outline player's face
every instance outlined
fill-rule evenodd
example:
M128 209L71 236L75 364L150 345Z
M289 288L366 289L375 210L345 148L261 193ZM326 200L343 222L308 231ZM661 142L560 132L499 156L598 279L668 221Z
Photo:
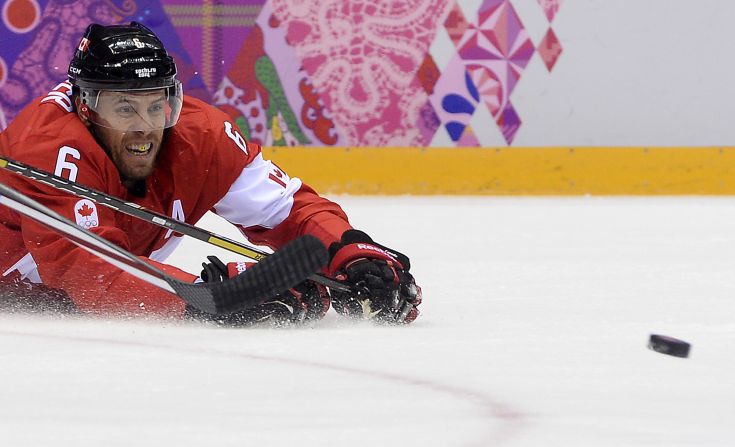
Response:
M152 174L158 153L161 147L166 119L166 112L167 103L164 90L133 92L101 91L95 109L96 117L95 134L116 166L123 180L130 181L143 180Z

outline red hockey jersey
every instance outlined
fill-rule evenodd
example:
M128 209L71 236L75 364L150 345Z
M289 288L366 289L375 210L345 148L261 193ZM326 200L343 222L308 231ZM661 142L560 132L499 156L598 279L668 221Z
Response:
M123 184L114 164L77 116L71 101L71 85L66 81L24 109L0 136L0 154L188 223L195 223L210 209L238 227L252 242L277 248L299 235L312 234L328 245L338 240L342 232L350 228L346 215L339 206L323 198L297 178L291 178L274 164L263 159L260 146L246 142L225 113L194 98L186 97L179 121L166 135L154 172L146 181L146 193L143 198L131 194ZM80 310L95 313L182 315L185 307L183 301L122 271L78 247L45 227L0 205L0 281L21 278L66 291ZM162 263L182 238L172 232L31 180L0 170L0 181L49 207L62 215L128 251L142 257L178 278L193 281L195 276Z

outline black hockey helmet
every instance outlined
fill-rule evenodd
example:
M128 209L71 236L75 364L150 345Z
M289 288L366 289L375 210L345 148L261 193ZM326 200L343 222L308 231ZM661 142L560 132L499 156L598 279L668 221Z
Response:
M167 52L159 38L148 28L136 22L125 25L113 25L107 26L92 24L88 26L69 65L68 76L74 88L80 95L83 104L93 111L98 111L100 93L104 91L129 93L162 90L167 103L165 124L155 127L171 127L177 122L183 99L183 91L180 83L176 78L177 71L175 61ZM106 120L95 120L95 116L91 114L90 119L97 124L105 125Z
M159 38L149 28L132 21L129 25L115 25L107 26L92 24L88 26L69 65L68 74L73 85L100 90L130 90L169 87L173 86L177 70L173 58L168 54Z

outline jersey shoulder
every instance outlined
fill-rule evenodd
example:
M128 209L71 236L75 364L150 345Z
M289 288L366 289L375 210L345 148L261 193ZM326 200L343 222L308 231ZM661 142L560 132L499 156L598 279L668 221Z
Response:
M65 83L61 83L46 95L36 98L18 114L2 133L3 153L10 158L58 175L63 174L68 178L71 173L78 174L79 178L75 180L91 186L101 186L99 180L115 174L114 166L87 127L82 123L71 104L71 87ZM66 166L71 172L57 172Z
M26 106L21 111L8 125L4 132L6 138L12 142L25 139L40 134L52 137L63 133L69 121L75 119L75 115L71 97L71 84L66 82L59 84L45 95L35 98Z
M261 151L260 146L246 141L234 120L227 114L215 106L190 96L185 96L183 108L178 122L175 127L174 138L179 141L178 145L187 144L192 147L194 151L214 152L215 158L224 157L225 159L240 158L244 155L246 164L252 161Z
M183 131L196 132L203 132L214 133L220 130L223 122L229 119L227 115L216 107L197 98L185 95L182 109L178 123L176 124L176 128Z

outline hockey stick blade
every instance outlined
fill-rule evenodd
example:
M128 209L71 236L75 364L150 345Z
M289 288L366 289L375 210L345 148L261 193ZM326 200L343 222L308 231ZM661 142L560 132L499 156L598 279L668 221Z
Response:
M271 254L254 247L251 247L192 225L182 222L132 203L41 170L11 159L0 156L0 167L19 175L45 184L74 195L88 199L119 212L167 229L193 238L244 256L257 261L261 261ZM313 281L335 290L350 292L350 286L340 281L315 273L308 278Z
M322 242L312 236L305 236L293 241L244 273L234 278L217 283L190 284L176 279L121 248L112 244L96 234L80 227L46 207L5 185L0 182L0 203L33 220L57 232L78 246L132 275L179 297L192 306L204 312L217 315L228 314L254 306L298 284L326 264L329 255Z
M214 300L218 305L218 314L232 313L261 303L270 298L299 284L326 264L328 260L328 253L322 242L316 237L309 235L304 235L290 242L260 262L255 264L240 275L222 282L209 284L208 292L212 293ZM179 282L170 285L179 293L194 297L200 285ZM255 297L243 302L242 296ZM208 297L204 296L203 301L205 305Z

